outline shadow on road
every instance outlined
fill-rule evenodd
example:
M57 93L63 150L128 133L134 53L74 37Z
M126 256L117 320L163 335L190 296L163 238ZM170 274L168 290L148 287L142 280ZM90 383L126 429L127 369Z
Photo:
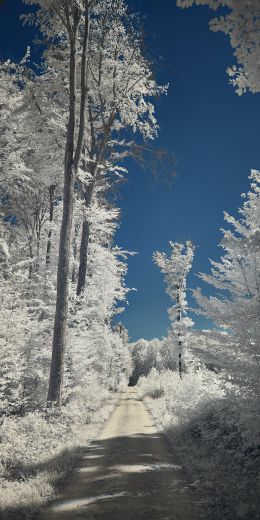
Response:
M131 436L122 436L95 441L87 449L63 494L42 513L41 520L78 520L82 519L93 520L142 520L196 520L198 516L195 510L195 502L191 492L185 484L181 468L175 462L166 442L160 434L136 434Z

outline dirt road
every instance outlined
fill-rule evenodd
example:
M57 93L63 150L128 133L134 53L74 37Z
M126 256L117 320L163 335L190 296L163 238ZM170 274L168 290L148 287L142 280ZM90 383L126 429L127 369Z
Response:
M86 449L86 453L66 487L63 493L41 516L41 520L176 520L195 520L199 518L195 511L194 497L188 487L180 467L174 459L174 455L163 435L157 432L150 415L146 410L143 402L139 400L135 390L130 388L121 397L99 440L92 444Z

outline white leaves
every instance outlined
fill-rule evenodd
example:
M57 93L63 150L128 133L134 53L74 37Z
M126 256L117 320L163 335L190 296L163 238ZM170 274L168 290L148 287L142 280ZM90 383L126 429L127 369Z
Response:
M230 82L234 87L238 95L241 95L248 91L255 93L260 92L260 4L259 0L245 0L241 1L235 0L178 0L177 5L182 8L189 7L194 4L199 5L206 5L215 10L222 7L227 7L229 10L227 14L218 18L214 18L210 23L210 29L216 32L222 31L229 36L231 45L235 50L234 54L238 62L238 66L234 65L228 68L227 72L230 78Z
M36 382L37 389L27 390L40 404L46 389L49 350L56 285L53 277L56 267L58 240L57 231L62 203L63 172L66 129L68 118L69 56L71 31L75 30L77 62L76 69L76 106L80 97L79 57L82 50L82 24L85 14L83 0L26 0L26 4L36 7L33 15L26 17L28 22L38 27L47 43L42 65L37 72L30 68L30 48L18 66L8 63L1 71L0 102L3 106L4 133L0 121L1 147L4 157L2 164L4 176L4 212L7 220L14 218L14 227L8 224L9 240L15 238L9 259L4 251L4 262L10 261L9 275L11 282L20 281L21 292L17 298L16 312L28 311L33 328L32 336L28 337L28 327L20 336L26 358L29 386ZM112 245L119 218L119 210L113 206L108 192L126 173L126 169L116 164L129 155L134 147L129 135L138 131L144 139L153 139L158 129L152 98L166 91L166 87L158 86L152 76L149 63L142 53L142 35L132 15L128 15L124 1L101 0L91 4L91 18L87 65L88 89L86 116L86 137L84 141L82 159L75 184L73 264L75 270L71 284L71 296L74 292L79 260L82 221L87 219L89 234L87 290L81 302L70 296L70 318L71 336L77 337L77 346L81 347L82 370L88 369L84 359L90 341L95 346L93 357L101 372L102 361L106 362L115 349L117 364L124 366L127 356L122 345L123 341L111 328L111 319L117 313L122 312L129 291L125 284L127 269L126 260L130 253ZM75 109L75 133L78 132L80 110ZM80 365L74 357L68 363L75 363L76 371ZM118 366L113 373L118 375Z
M26 52L24 56L20 62L20 65L24 65L29 61L31 54L31 50L30 46L27 46L27 48Z
M165 278L167 286L167 291L171 298L175 300L176 298L176 291L180 289L185 289L186 283L186 278L191 268L194 255L194 245L188 241L185 244L169 242L171 249L171 253L169 257L165 253L155 252L153 256L154 261L165 275Z
M259 171L251 170L251 188L242 207L239 211L241 217L239 221L225 212L225 222L231 225L231 229L223 230L223 238L220 245L225 250L220 262L212 262L211 274L200 274L201 279L217 290L214 296L209 297L205 296L198 290L193 293L202 313L213 320L217 326L223 327L232 332L241 351L247 354L247 363L254 365L254 358L259 348L260 330L259 314L260 310L260 199L259 195L260 179Z
M0 262L2 261L2 257L6 258L6 259L10 257L10 255L9 248L7 242L3 239L5 238L0 237Z
M187 277L192 265L195 247L189 240L185 244L170 242L171 253L168 257L165 253L155 252L153 256L154 261L165 276L166 290L174 304L168 310L171 326L168 339L174 347L176 358L176 367L178 362L178 354L184 355L184 349L187 345L188 332L189 328L193 326L193 321L185 315L187 310L186 289L186 285Z

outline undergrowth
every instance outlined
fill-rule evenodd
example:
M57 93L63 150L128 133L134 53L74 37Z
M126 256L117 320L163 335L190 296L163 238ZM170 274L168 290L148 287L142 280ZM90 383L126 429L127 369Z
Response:
M205 520L260 520L259 490L260 486L260 440L259 436L260 416L254 400L231 389L225 392L219 376L205 369L185 374L180 378L177 372L168 372L159 373L154 370L145 378L141 378L138 387L139 395L145 399L157 423L166 433L191 483L201 500L202 509Z
M37 512L46 501L54 496L67 475L73 468L87 445L96 437L105 421L113 409L113 402L108 391L98 384L98 380L93 377L80 400L74 401L58 410L46 412L31 412L22 417L17 416L7 417L3 420L0 431L0 520L30 520L37 516Z

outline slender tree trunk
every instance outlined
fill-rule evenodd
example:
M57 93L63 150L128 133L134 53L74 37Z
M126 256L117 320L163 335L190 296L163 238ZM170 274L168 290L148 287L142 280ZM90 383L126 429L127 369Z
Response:
M177 302L178 308L177 312L178 312L177 318L178 322L178 339L179 337L178 344L179 349L178 356L178 363L179 375L181 379L182 377L182 344L180 328L181 318L181 312L180 299L179 290L177 293Z
M79 297L84 291L86 283L87 268L88 256L88 250L90 234L90 225L86 218L84 218L82 225L81 239L80 246L79 264L78 271L77 288L76 293ZM92 181L91 185L86 187L84 191L85 207L89 208L91 204L92 198L94 192L95 182L95 171L96 169L94 165L91 172L92 174Z
M68 308L68 294L70 263L71 241L73 214L74 190L75 179L81 157L85 128L85 114L87 90L87 61L89 33L89 20L88 3L86 0L85 24L82 48L81 65L81 90L79 126L77 142L75 147L76 103L76 47L78 28L80 17L78 12L74 13L73 27L70 31L70 85L69 118L67 130L67 138L65 156L64 181L63 210L60 238L59 254L57 278L57 293L53 340L52 354L48 395L48 401L55 402L60 405L63 379L66 331Z
M59 403L61 398L63 375L65 341L68 303L69 260L70 254L70 243L72 222L75 173L73 162L75 129L76 81L76 34L74 34L74 40L71 41L70 60L70 98L69 117L65 158L64 179L63 210L61 227L57 279L57 294L52 353L48 397L48 401L55 401Z
M34 216L35 223L35 227L34 225L35 231L36 251L35 255L34 270L35 273L38 273L40 260L39 258L40 254L41 231L41 224L40 220L39 209L35 211L35 218Z
M88 250L90 235L90 225L86 218L83 221L82 226L79 261L77 288L76 295L80 296L84 291L86 283L87 268L88 256ZM96 167L94 166L92 170L92 181L91 185L85 188L84 193L85 204L86 208L90 207L94 191L95 183L95 173Z
M75 283L76 281L76 270L77 254L78 250L77 245L77 241L80 225L78 222L75 225L73 241L72 249L73 253L73 262L71 278L72 283Z
M57 294L55 320L54 328L53 345L48 401L55 401L60 402L63 377L64 355L67 317L68 301L69 269L70 243L72 223L73 209L74 185L75 177L72 166L67 171L64 187L63 215L60 236L60 242L57 281Z
M83 222L82 227L82 231L80 249L80 258L78 275L77 292L77 296L81 296L80 295L84 290L86 282L87 267L88 255L88 249L90 233L90 226L89 222L85 219Z
M54 193L55 191L56 185L52 184L54 185L49 186L49 220L50 228L48 234L47 244L46 253L46 272L47 272L48 267L49 268L50 261L50 257L52 242L52 226L54 211ZM46 275L47 274L45 272L45 277Z
M82 226L81 244L80 247L80 258L78 274L77 295L78 297L84 291L86 283L88 250L90 229L89 230L89 224L85 219ZM114 111L109 117L109 121L105 130L103 139L99 149L95 163L92 167L90 165L92 176L92 181L91 185L86 188L84 195L86 208L90 207L94 191L96 180L97 172L104 153L113 123L115 115Z
M29 237L29 245L28 243L29 251L29 258L30 260L28 272L28 279L31 280L33 271L33 266L32 262L33 256L32 237Z

